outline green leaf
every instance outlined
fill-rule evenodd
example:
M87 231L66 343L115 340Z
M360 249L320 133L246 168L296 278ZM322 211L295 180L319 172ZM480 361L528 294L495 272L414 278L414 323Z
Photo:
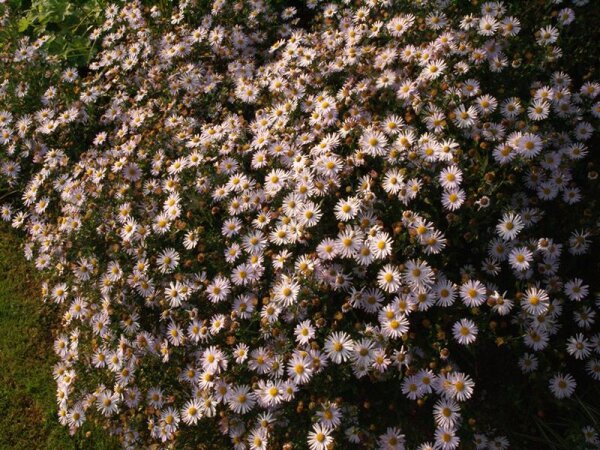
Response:
M27 17L22 17L18 22L18 31L20 32L24 32L31 24L31 22L29 18Z

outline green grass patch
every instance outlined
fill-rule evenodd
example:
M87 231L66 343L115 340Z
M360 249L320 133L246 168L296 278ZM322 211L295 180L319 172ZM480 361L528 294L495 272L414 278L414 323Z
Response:
M52 377L52 370L56 357L52 349L53 341L53 331L57 318L50 306L42 304L38 294L39 290L31 267L23 257L19 238L4 228L0 228L0 449L50 449L54 450L83 449L105 450L118 448L117 444L104 431L87 426L74 436L69 436L68 429L60 425L56 416L57 408L55 401L55 382Z

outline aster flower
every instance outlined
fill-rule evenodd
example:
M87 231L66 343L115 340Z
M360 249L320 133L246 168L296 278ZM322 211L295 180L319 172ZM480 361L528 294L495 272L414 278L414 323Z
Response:
M334 332L329 335L325 341L324 348L327 355L334 363L338 364L349 359L354 343L348 334L344 332Z
M476 339L478 330L474 322L468 319L462 319L453 325L453 335L456 340L461 344L465 345L473 343Z
M516 247L510 250L508 257L508 260L512 268L516 270L525 270L529 268L531 263L533 259L533 255L527 247Z
M292 357L288 363L288 376L292 379L294 383L299 385L307 383L310 379L312 375L312 360L307 354L295 353Z
M457 166L453 165L442 170L439 176L439 180L441 185L444 189L455 189L461 184L462 180L462 172Z
M307 440L310 450L324 450L333 442L333 438L331 435L331 430L326 426L316 423L318 424L313 425L313 429L310 433L309 431Z
M305 320L305 321L298 323L295 328L294 332L297 342L302 345L309 343L311 339L315 337L315 329L311 324L310 320Z
M371 130L364 133L360 141L361 148L368 154L375 156L380 156L384 154L387 143L387 139L383 133Z
M387 292L396 292L400 286L400 274L396 268L391 265L386 265L379 271L378 276L378 286L383 290Z
M385 433L381 434L378 438L378 448L382 450L399 450L404 448L405 442L405 436L398 427L388 427Z
M522 306L524 310L533 315L537 315L542 314L546 312L548 308L549 297L545 291L537 288L531 288L526 290L524 299L522 302Z
M119 395L108 390L101 392L97 399L96 404L99 411L105 416L110 416L116 414L119 410Z
M567 352L571 355L578 359L586 359L590 355L592 346L590 342L584 337L582 333L578 333L578 334L569 338L567 342Z
M461 286L460 291L461 300L462 299L466 306L471 307L478 306L482 304L485 300L486 290L482 283L476 280L469 280Z
M505 240L511 240L515 238L520 232L524 227L522 220L520 216L516 214L511 212L505 214L500 222L497 226L496 229L501 238Z
M241 385L230 389L226 397L227 405L228 403L229 408L237 414L245 414L253 409L255 402L255 395L248 386Z
M571 396L575 390L576 386L576 383L573 377L569 374L556 373L550 380L549 385L550 389L553 395L558 399L567 398Z

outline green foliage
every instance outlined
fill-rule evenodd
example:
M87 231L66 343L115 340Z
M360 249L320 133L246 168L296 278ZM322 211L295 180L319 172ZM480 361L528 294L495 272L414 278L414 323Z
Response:
M103 11L108 4L105 0L34 0L30 2L23 2L20 8L23 12L17 22L18 32L35 37L48 34L47 50L52 54L64 59L77 66L82 66L91 59L94 53L93 41L89 39L89 33L100 21ZM25 3L30 3L29 7Z

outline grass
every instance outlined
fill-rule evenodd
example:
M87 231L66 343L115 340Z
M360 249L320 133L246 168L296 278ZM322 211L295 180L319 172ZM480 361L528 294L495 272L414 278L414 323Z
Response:
M56 416L55 383L52 377L52 368L56 358L52 349L53 337L52 332L57 319L48 306L43 305L39 300L38 289L31 266L23 259L19 238L0 226L0 449L31 449L74 450L83 449L106 450L118 448L115 442L100 430L90 426L70 437L67 429L59 424Z

